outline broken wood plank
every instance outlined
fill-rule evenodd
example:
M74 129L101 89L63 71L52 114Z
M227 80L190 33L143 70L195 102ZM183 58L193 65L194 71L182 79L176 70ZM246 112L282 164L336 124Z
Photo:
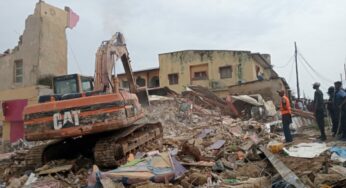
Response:
M297 177L295 173L291 170L280 160L273 154L269 151L263 146L261 146L260 149L275 168L284 180L297 188L307 188L307 186Z
M315 118L314 114L310 112L300 110L296 109L292 109L292 113L293 115L302 117L314 120Z
M345 177L346 177L346 168L342 166L337 165L333 165L330 169L330 170L335 172Z
M72 169L73 165L64 165L62 166L61 166L50 168L46 170L41 170L43 171L38 172L38 175L51 174L61 172L68 171Z
M188 163L182 162L180 163L184 166L189 166L204 167L211 167L215 165L215 163L213 162L198 162Z

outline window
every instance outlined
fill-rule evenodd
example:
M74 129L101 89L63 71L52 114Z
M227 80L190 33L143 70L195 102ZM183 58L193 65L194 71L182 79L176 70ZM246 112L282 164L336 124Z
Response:
M203 71L199 72L194 72L194 75L193 80L207 80L208 79L207 72L206 71Z
M159 81L159 77L157 76L155 76L151 78L150 81L150 87L159 87L160 85Z
M174 74L169 74L168 76L170 86L171 85L178 84L178 74L176 73Z
M122 88L129 88L128 81L124 80L122 80Z
M223 67L220 67L219 69L220 77L221 79L228 78L232 78L232 66L227 66Z
M136 79L136 84L141 87L144 87L146 85L146 81L143 77L142 79L140 76Z
M82 88L83 92L89 92L93 90L91 81L87 79L82 79Z
M23 60L15 60L15 75L14 79L15 83L22 83L23 81Z
M77 87L77 83L75 79L73 78L69 79L63 80L57 80L55 83L55 88L56 94L62 94L60 95L74 93L78 93Z

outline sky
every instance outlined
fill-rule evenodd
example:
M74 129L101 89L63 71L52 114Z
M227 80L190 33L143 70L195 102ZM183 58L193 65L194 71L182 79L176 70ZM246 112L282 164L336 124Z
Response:
M60 8L67 6L71 7L80 17L80 21L74 29L67 29L68 49L68 72L89 75L94 75L95 53L102 40L109 40L115 32L119 31L124 33L134 70L158 67L158 54L175 51L193 49L243 50L271 54L271 62L280 76L285 78L294 92L296 91L296 85L294 61L294 41L297 41L298 51L302 55L298 57L298 65L301 90L301 94L311 98L313 94L312 83L321 82L321 88L325 93L328 87L332 85L334 81L339 80L342 72L345 79L344 64L346 60L346 1L334 0L327 1L323 0L194 0L116 0L46 0L46 2ZM39 0L0 0L0 25L0 53L17 45L19 35L23 32L26 17L34 11L35 3Z

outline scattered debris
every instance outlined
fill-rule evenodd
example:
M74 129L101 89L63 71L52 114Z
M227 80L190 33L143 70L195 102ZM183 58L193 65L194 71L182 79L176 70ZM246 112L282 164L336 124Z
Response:
M266 149L266 148L262 146L260 149L261 149L268 159L272 164L284 180L285 180L292 185L293 185L297 188L305 188L306 186L290 169L286 167L284 163L281 161L274 155Z
M313 158L318 156L322 153L329 149L329 147L327 147L325 143L301 143L293 146L288 149L288 150L284 148L284 151L290 156L294 157L309 158Z
M196 101L192 100L191 95L185 95L188 98L151 96L152 105L145 109L148 120L161 121L163 126L163 149L159 151L147 148L145 152L132 152L127 155L127 163L111 170L107 169L99 169L92 160L81 156L71 160L52 160L39 168L29 171L25 168L24 157L31 147L45 143L19 141L11 153L0 154L0 169L3 173L0 177L0 182L9 187L81 187L85 186L94 187L139 187L191 187L195 186L206 187L246 187L250 188L259 187L276 187L293 185L297 187L306 187L344 185L345 171L343 153L344 147L317 143L311 143L303 133L301 140L296 133L297 143L290 144L288 149L284 149L283 138L280 120L271 119L258 121L248 117L233 118L225 114L221 107L209 101L214 97L206 93L201 97L202 91L192 90ZM296 121L302 128L297 131L306 130L304 121ZM302 118L295 115L296 119ZM208 105L202 103L207 101Z
M68 171L72 169L73 165L62 165L64 166L52 167L54 168L45 169L43 168L45 167L41 167L44 169L38 169L35 171L38 172L38 175L52 174L60 172L64 172Z

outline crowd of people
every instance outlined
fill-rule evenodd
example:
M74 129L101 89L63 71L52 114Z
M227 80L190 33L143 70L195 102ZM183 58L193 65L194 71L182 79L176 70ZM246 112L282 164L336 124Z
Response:
M342 82L338 81L334 83L334 87L332 86L328 88L328 92L329 98L327 103L327 107L332 123L332 127L333 137L337 137L341 140L346 141L346 104L345 106L346 100L346 93L344 89L342 87Z
M346 141L346 91L342 88L342 84L339 80L333 84L335 85L329 87L327 93L329 97L328 101L324 102L323 93L320 89L320 83L317 82L313 84L313 89L315 89L314 100L303 100L296 100L293 106L297 109L306 110L313 112L316 119L316 122L320 131L320 135L318 139L324 142L327 138L325 131L325 123L324 119L328 110L329 117L331 118L332 126L332 136L342 141ZM291 142L293 141L289 126L292 122L291 113L291 104L289 98L286 96L284 91L277 91L281 97L280 110L282 117L283 130L284 132L286 142Z

